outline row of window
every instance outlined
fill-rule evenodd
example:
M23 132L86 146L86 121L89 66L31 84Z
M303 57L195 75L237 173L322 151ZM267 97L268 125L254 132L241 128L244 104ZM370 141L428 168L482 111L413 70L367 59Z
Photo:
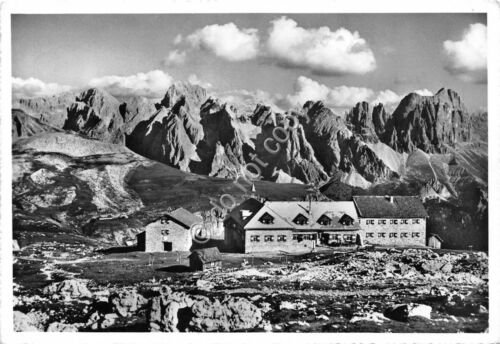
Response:
M400 238L408 238L410 237L409 234L411 234L412 239L413 238L418 237L420 237L420 232L413 232L411 233L405 232L401 232L400 234L399 232ZM386 232L381 232L377 234L379 238L385 238L387 233L388 234L389 234L388 238L396 238L398 237L398 233L397 232L385 233ZM366 233L366 238L374 238L374 234L376 233L367 232L369 233Z
M293 240L316 240L316 235L314 234L293 234L292 239ZM263 238L264 242L274 242L275 240L275 236L273 235L264 235ZM259 235L251 235L250 238L250 242L260 242L261 240L261 236ZM276 241L279 242L286 242L287 240L287 236L285 235L276 235Z
M366 220L365 224L370 225L375 225L375 224L377 220L377 224L382 225L384 225L388 223L391 224L410 224L410 219L393 219L385 220L387 219L382 219L376 220L372 219L370 220ZM411 224L420 224L420 219L411 219Z

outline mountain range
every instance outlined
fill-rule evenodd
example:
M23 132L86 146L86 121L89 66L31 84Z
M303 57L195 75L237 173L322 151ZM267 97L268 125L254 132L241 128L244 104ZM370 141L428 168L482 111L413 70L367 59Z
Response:
M335 199L347 198L355 194L419 194L428 205L433 204L433 211L440 211L447 217L435 224L435 230L454 246L460 246L459 237L446 227L447 219L455 216L467 238L487 227L487 114L470 113L457 93L450 89L442 89L432 96L421 96L413 92L403 98L391 115L381 103L370 109L368 102L360 102L344 115L339 115L319 101L308 101L300 108L277 114L268 104L257 104L252 112L244 105L224 103L212 96L202 87L185 83L176 83L167 90L165 96L158 103L143 97L117 98L103 90L94 88L78 93L66 93L52 97L14 100L12 118L14 173L14 217L18 228L43 227L50 223L60 229L81 228L99 227L97 221L89 222L89 218L128 216L125 233L129 236L151 215L167 205L160 196L147 201L160 190L169 193L178 178L189 191L184 203L178 199L168 206L183 205L194 210L199 206L189 199L195 191L192 183L197 183L199 189L221 194L231 186L232 181L245 175L259 175L258 185L267 185L267 197L303 197L308 189ZM151 184L157 189L145 192L143 186ZM152 207L156 210L143 212Z

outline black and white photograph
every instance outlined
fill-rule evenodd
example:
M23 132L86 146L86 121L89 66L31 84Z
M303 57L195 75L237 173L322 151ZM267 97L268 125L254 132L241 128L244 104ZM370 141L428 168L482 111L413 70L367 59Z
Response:
M287 6L286 2L267 7L262 0L248 7L220 9L228 1L169 1L157 8L130 2L107 7L93 0L87 4L47 2L62 6L44 9L42 1L31 9L6 2L2 9L2 230L2 343L52 341L46 332L73 332L67 339L87 342L122 335L113 341L202 341L210 333L237 333L242 342L261 340L257 333L268 333L270 341L331 342L464 342L498 342L498 289L498 234L498 191L489 182L488 169L498 169L498 114L499 70L492 51L498 48L499 2L474 2L423 1L430 7L406 10L383 1L380 9L322 1ZM307 337L278 337L284 333L299 333Z

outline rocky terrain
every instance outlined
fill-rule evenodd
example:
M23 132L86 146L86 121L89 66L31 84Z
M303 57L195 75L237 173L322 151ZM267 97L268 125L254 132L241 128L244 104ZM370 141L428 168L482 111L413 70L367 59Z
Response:
M74 332L79 331L121 331L210 332L218 331L297 332L482 332L488 330L488 256L482 252L434 251L426 249L370 249L317 252L313 254L282 257L257 256L250 259L242 255L224 254L222 270L190 273L186 254L180 260L170 253L158 253L152 265L149 254L133 252L126 255L105 253L89 243L62 244L48 241L27 247L16 253L14 268L14 326L16 331ZM37 269L45 261L43 273L29 272Z

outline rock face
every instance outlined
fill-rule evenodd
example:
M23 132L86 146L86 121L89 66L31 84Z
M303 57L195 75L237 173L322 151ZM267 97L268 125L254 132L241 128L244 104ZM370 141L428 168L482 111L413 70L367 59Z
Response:
M386 112L383 104L380 103L373 108L372 117L373 124L375 132L378 137L383 137L385 133L385 127L387 122L390 115Z
M349 137L351 134L341 117L335 114L320 101L316 102L305 102L303 109L305 115L300 117L301 123L304 128L305 135L315 152L318 160L324 168L326 173L330 175L335 171L341 160L340 151L340 147L338 141L338 137Z
M421 96L415 93L411 93L402 100L387 123L383 141L399 152L410 152L418 148L428 153L443 153L448 151L447 145L453 145L460 142L469 141L471 137L471 122L467 111L459 96L455 91L448 89L442 89L433 96Z
M146 304L147 304L147 300L140 294L133 290L129 291L125 291L111 295L109 298L109 302L112 306L112 310L122 317L127 317L134 313L140 308Z
M120 104L119 111L123 119L124 123L124 132L129 136L139 122L146 120L156 112L157 108L152 100L148 98L137 96L127 98L124 102Z
M358 102L355 106L346 116L346 120L351 131L359 135L366 141L373 142L377 142L378 138L374 126L374 122L371 115L369 105L367 102ZM377 117L377 122L379 122L381 118Z
M203 129L200 123L199 110L200 102L206 95L204 89L198 86L186 84L175 84L168 90L157 111L148 119L138 123L126 140L126 144L131 150L145 157L179 168L184 171L189 171L190 162L199 160L196 150L196 146L203 137Z
M239 116L235 109L227 104L221 104L217 99L209 98L201 107L201 125L203 126L204 138L198 143L197 150L201 161L192 163L191 170L196 173L219 177L233 178L240 173L242 167L245 163L247 154L255 148L254 144L252 140L255 136L259 129L248 121L244 116Z
M120 144L124 142L123 119L119 112L119 104L118 100L103 90L93 88L83 92L76 98L76 102L72 104L68 110L67 118L62 129L76 132L92 138L107 142Z
M20 138L24 138L43 133L50 132L60 132L61 130L51 126L47 124L36 118L29 115L23 111L18 109L12 109L12 140L15 141Z
M44 123L56 128L62 128L66 120L68 107L74 102L78 94L74 92L66 92L55 95L46 97L27 98L13 99L12 109L20 109Z

